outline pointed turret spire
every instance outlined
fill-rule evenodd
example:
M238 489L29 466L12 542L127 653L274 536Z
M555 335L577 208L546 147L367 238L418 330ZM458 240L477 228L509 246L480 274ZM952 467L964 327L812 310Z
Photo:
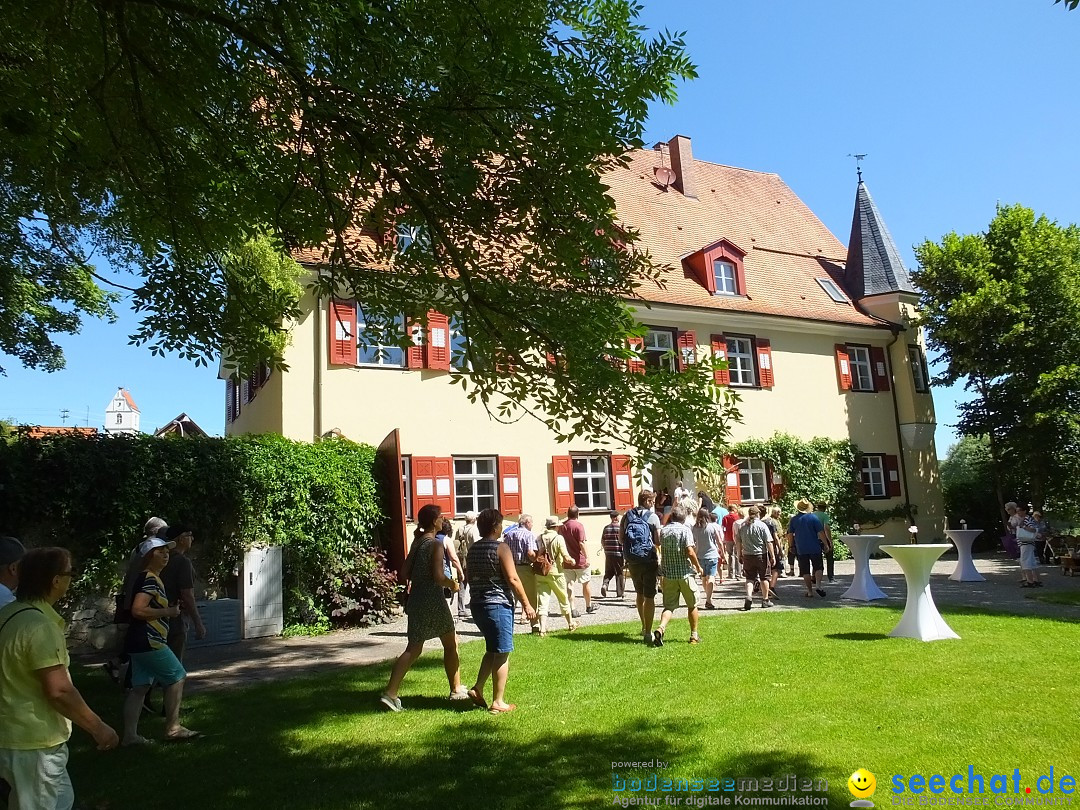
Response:
M845 276L848 289L856 299L879 294L897 291L915 293L909 274L864 182L859 167L857 189Z

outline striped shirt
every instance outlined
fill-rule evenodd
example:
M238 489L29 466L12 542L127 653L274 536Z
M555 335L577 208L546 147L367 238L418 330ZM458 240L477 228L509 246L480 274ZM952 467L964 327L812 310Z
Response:
M615 556L622 557L622 545L620 537L619 524L613 523L604 527L601 540L602 547L605 553Z
M499 540L485 538L473 544L467 556L467 569L469 573L469 587L471 594L471 603L477 604L514 606L514 602L512 589L504 577L501 564L498 556Z
M681 579L693 576L694 572L688 556L687 549L695 546L692 531L688 525L670 523L661 529L660 533L661 543L661 573L664 578Z
M132 617L127 636L126 653L147 652L167 647L167 639L169 627L169 619L161 618L145 621ZM152 609L164 609L169 607L165 588L159 576L149 571L143 571L136 577L133 594L137 595L143 593L148 594L150 598L148 607Z

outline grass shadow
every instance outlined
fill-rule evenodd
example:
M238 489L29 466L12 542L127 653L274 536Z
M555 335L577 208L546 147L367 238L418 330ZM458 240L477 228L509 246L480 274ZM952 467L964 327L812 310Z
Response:
M890 639L890 635L878 633L855 633L844 633L826 634L825 638L837 640L860 641L877 641Z

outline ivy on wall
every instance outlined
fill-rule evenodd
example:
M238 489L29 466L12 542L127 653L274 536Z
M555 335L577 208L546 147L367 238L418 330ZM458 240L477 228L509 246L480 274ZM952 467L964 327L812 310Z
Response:
M29 546L58 545L72 550L78 571L71 597L110 593L118 586L124 567L148 517L158 515L173 525L193 527L196 539L192 554L199 574L212 586L226 592L234 583L235 569L245 550L255 545L282 545L286 622L295 621L303 610L338 623L363 623L390 613L397 584L380 573L373 530L382 518L374 475L375 449L339 438L306 444L271 435L212 438L165 438L101 435L94 437L58 436L36 440L11 436L0 442L0 533L19 537ZM350 594L339 592L344 584L360 593L365 611L341 611L343 603L355 606Z
M750 439L733 445L728 451L729 455L764 459L783 480L783 493L773 502L782 509L785 519L795 512L795 503L804 497L814 503L827 502L833 525L833 537L849 533L855 523L859 523L863 532L873 529L894 518L909 518L906 504L888 509L868 509L861 502L861 482L858 464L859 448L850 441L817 437L807 440L783 433L778 433L767 439ZM711 483L715 492L724 493L723 476Z

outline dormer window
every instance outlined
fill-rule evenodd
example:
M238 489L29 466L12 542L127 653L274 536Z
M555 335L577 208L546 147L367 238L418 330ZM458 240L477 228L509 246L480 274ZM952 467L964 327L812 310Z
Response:
M722 239L685 257L683 261L689 273L689 277L695 278L711 295L742 296L747 295L743 262L746 252L727 239Z
M733 262L721 259L718 259L713 261L713 272L715 287L715 294L738 295L737 284L737 275L736 266Z

